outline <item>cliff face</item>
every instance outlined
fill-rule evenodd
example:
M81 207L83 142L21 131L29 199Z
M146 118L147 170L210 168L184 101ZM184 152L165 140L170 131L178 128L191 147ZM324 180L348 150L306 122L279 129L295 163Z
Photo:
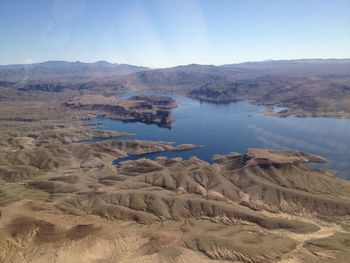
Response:
M84 96L77 97L64 103L64 106L71 109L85 111L99 116L103 115L108 117L126 121L139 121L151 124L156 124L162 127L170 127L173 120L171 113L171 109L177 106L175 101L169 97L138 97L140 96L133 97L127 100L121 100L115 97L107 97L99 95L86 95Z

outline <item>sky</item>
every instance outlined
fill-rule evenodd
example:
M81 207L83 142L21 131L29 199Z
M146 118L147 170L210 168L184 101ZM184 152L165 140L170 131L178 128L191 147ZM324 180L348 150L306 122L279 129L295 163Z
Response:
M272 59L325 58L350 58L350 0L122 0L0 0L0 64L32 63L50 60L61 60L91 62L103 60L115 63L124 63L154 67L165 67L195 63L216 65Z

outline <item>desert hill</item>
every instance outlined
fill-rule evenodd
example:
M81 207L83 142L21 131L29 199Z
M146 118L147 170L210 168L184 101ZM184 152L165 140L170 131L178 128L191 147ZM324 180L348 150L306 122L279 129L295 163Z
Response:
M248 100L253 103L267 105L286 107L285 111L275 114L279 116L295 115L300 116L328 116L342 118L349 118L350 110L349 106L350 96L349 87L350 73L350 59L302 59L300 60L291 60L251 62L218 66L192 64L168 68L154 69L121 64L113 64L103 61L92 63L52 61L42 63L23 65L5 65L0 67L0 100L8 100L12 98L27 99L31 97L37 99L43 97L42 93L52 97L49 93L63 93L71 97L88 93L109 95L113 95L127 91L141 91L155 93L172 93L181 94L201 100L223 103L242 100Z
M331 171L313 169L308 166L309 162L326 162L324 158L305 153L267 150L263 149L249 149L244 153L233 153L223 156L215 156L215 161L212 165L194 157L188 159L159 157L154 160L142 159L125 161L116 166L112 164L113 160L133 154L161 151L185 150L193 145L175 146L171 143L128 139L127 134L95 129L99 127L87 125L79 120L85 116L75 111L62 111L63 103L50 101L37 104L24 102L18 107L11 107L7 104L0 104L3 115L1 120L0 189L0 257L2 262L159 262L278 262L346 262L349 253L350 227L350 182L334 177ZM92 140L101 136L104 140Z

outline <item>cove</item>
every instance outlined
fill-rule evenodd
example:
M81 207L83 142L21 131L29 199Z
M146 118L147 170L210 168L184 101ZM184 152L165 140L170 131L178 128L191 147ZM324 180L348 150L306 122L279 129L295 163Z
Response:
M289 117L283 118L262 115L263 106L254 105L244 101L224 104L217 104L204 102L177 95L174 98L180 105L172 111L175 122L172 125L171 129L161 128L155 125L149 125L138 122L126 122L104 118L97 118L91 122L102 124L104 129L136 134L128 138L158 141L169 141L177 144L190 143L204 146L189 151L153 153L139 156L132 155L115 161L116 164L124 160L136 159L142 157L154 159L158 156L179 157L186 159L193 155L210 163L214 154L226 154L230 152L243 152L248 148L267 148L279 150L295 150L320 155L328 159L329 163L319 167L332 169L337 172L337 176L350 179L350 120L320 117L314 118Z

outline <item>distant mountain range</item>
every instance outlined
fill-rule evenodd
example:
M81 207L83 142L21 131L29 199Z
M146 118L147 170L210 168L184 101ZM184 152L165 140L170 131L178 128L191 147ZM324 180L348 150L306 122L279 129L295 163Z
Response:
M250 62L217 66L192 64L167 68L155 69L124 64L113 64L103 61L92 63L53 61L33 64L0 66L0 87L8 89L2 89L2 97L7 98L16 91L17 97L25 98L38 92L50 92L61 93L65 91L105 93L111 95L126 91L141 91L182 94L197 99L219 103L246 100L260 104L281 106L288 108L280 115L317 116L333 116L350 118L350 59L302 59L300 60L286 60L254 62Z
M104 78L113 79L120 79L118 77L138 73L129 79L143 85L154 84L158 86L164 84L184 85L215 79L220 80L259 74L288 74L299 75L322 74L348 74L350 71L350 59L301 59L299 60L270 60L258 62L249 62L234 64L223 65L219 66L192 64L168 68L152 69L145 67L126 64L120 64L110 63L106 61L100 61L92 63L57 61L49 61L40 63L5 65L0 66L0 81L12 81L14 82L26 80L68 80L72 81L93 80Z
M149 69L145 67L123 64L114 64L104 61L100 61L92 63L57 61L47 61L47 62L28 64L24 64L6 65L0 66L0 80L5 81L35 80L42 79L53 79L58 78L62 80L69 79L78 80L99 78L109 76L117 76L129 74Z
M143 71L137 72L131 75L120 77L131 86L140 88L163 89L179 91L180 90L188 90L211 83L215 85L215 83L225 81L229 82L243 80L251 80L262 77L285 77L330 78L341 78L350 74L350 59L317 59L308 60L305 59L301 60L285 60L254 62L250 62L218 66L193 64L168 68Z

